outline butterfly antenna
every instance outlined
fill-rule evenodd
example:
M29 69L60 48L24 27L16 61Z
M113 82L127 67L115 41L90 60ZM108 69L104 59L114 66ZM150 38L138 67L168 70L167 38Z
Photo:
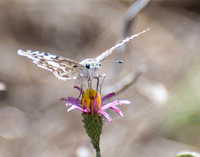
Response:
M113 60L107 60L109 61L104 61L104 63L117 63L122 64L123 62L123 60L115 60L111 61Z

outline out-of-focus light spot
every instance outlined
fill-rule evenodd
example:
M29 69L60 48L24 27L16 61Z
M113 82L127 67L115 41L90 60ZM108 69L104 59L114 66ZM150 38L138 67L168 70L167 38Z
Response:
M139 87L139 91L144 95L148 97L150 99L155 103L162 103L166 102L166 101L168 98L168 94L167 90L163 84L159 83L152 84L148 83L145 83L141 86L143 87Z
M88 148L86 147L79 147L76 151L76 156L79 157L91 157L91 154Z
M5 91L7 88L5 84L5 82L4 84L1 80L0 82L0 91Z
M152 86L152 93L154 97L154 99L158 102L162 103L166 101L167 99L167 91L164 85L160 84L155 84L157 85Z

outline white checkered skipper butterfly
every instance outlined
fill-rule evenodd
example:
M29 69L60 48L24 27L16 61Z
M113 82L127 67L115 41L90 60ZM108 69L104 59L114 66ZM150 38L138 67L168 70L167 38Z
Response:
M18 54L22 56L25 56L33 60L33 62L39 66L40 67L50 71L54 73L56 77L60 79L65 80L73 78L74 79L78 77L76 76L83 77L89 79L97 77L97 70L100 69L102 61L112 54L113 51L128 42L136 37L149 30L149 28L139 33L126 38L122 41L111 48L107 50L97 57L96 58L86 59L80 62L77 62L73 60L63 57L48 53L38 51L26 50L25 51L20 49L18 50Z

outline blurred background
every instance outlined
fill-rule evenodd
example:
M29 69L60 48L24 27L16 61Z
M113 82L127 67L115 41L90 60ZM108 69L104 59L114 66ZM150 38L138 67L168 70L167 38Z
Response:
M131 105L119 106L124 115L123 119L110 110L109 114L115 122L110 123L105 119L101 142L101 152L103 157L173 157L181 151L192 151L200 153L200 50L200 0L153 0L142 9L131 22L126 19L135 1L128 0L13 0L0 0L0 131L0 157L80 157L93 157L95 153L83 127L82 117L79 111L72 111L67 113L65 103L59 101L60 98L70 96L78 97L79 93L74 88L74 80L63 81L58 79L49 71L39 68L28 59L17 54L17 49L28 49L48 52L80 61L88 57L95 57L114 45L124 37L137 33L150 27L149 31L128 43L124 53L120 56L125 62L121 65L114 63L104 62L99 73L107 73L103 89L114 82L118 82L141 66L147 66L147 71L134 83L110 100L119 99L127 99L132 101ZM115 51L107 60L116 60L119 51Z

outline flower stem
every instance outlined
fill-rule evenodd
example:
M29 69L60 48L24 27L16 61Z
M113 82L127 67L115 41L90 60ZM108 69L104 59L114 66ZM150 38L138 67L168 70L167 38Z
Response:
M82 120L84 124L85 130L86 128L86 133L87 133L91 140L91 142L96 152L96 157L101 157L100 152L100 136L102 132L102 128L103 122L102 116L96 113L93 115L87 113L83 113L82 116L83 116L83 120Z
M98 151L96 151L96 157L101 157L100 150Z

